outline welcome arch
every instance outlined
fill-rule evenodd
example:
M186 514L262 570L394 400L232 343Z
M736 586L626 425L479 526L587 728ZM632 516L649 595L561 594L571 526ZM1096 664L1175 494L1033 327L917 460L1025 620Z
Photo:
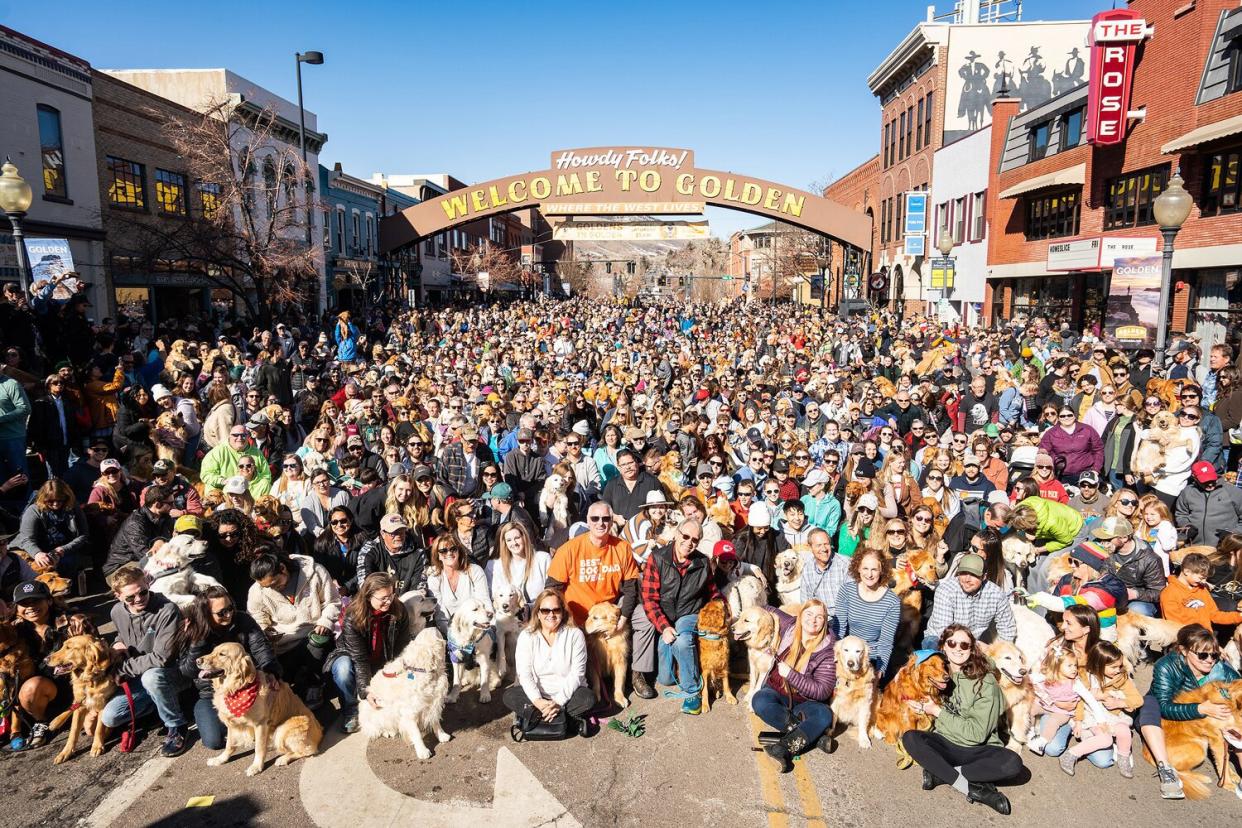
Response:
M871 249L872 217L810 192L733 172L696 168L692 150L644 147L599 147L555 151L548 169L488 181L420 203L381 222L380 249L386 252L486 217L534 207L549 215L698 214L707 205L740 210L795 225L864 251Z

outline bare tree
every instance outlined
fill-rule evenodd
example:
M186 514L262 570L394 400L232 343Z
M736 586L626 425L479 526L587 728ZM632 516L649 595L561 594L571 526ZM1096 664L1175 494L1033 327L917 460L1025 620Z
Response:
M561 260L557 264L556 275L560 280L569 284L573 295L584 295L598 298L598 280L594 277L592 265L589 261L574 259Z
M204 112L164 119L164 133L184 161L193 193L183 193L185 221L152 221L141 216L116 216L125 223L117 243L145 264L173 261L177 269L196 273L217 288L225 289L245 305L250 315L266 321L273 306L305 301L315 286L321 252L308 240L315 184L298 151L275 136L277 118L268 108L254 115L234 108L232 101L210 105ZM159 120L163 115L152 110L148 115Z
M512 283L531 288L537 281L533 272L525 268L508 252L495 247L487 242L464 250L454 250L451 255L451 263L453 272L464 275L471 275L477 278L480 273L487 273L490 289L494 289L503 283Z
M378 284L380 273L374 261L368 260L348 259L344 268L345 283L350 287L362 291L364 310L368 304L374 287Z

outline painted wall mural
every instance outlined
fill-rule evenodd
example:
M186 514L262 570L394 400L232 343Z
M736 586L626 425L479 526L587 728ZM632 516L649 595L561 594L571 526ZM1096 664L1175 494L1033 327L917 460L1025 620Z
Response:
M990 124L992 102L1005 93L1020 100L1023 112L1088 81L1087 43L1089 20L1049 24L1002 24L953 27L950 32L946 107L944 125L944 143L949 143Z

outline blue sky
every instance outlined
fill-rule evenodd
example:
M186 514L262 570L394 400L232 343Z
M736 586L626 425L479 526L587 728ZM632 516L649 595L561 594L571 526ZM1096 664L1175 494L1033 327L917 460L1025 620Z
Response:
M449 172L468 183L545 167L552 149L625 144L691 148L700 166L737 171L797 186L843 174L878 150L878 103L866 88L865 77L925 14L929 0L781 2L500 2L352 2L221 0L199 3L70 0L50 6L24 1L0 0L0 22L105 68L227 67L289 99L296 100L293 54L300 50L323 50L326 65L304 67L305 101L330 137L320 162L340 162L351 174ZM1111 0L1025 0L1025 20L1083 18L1112 5ZM712 228L720 235L756 222L744 213L711 209ZM949 12L952 0L939 0L938 12Z

